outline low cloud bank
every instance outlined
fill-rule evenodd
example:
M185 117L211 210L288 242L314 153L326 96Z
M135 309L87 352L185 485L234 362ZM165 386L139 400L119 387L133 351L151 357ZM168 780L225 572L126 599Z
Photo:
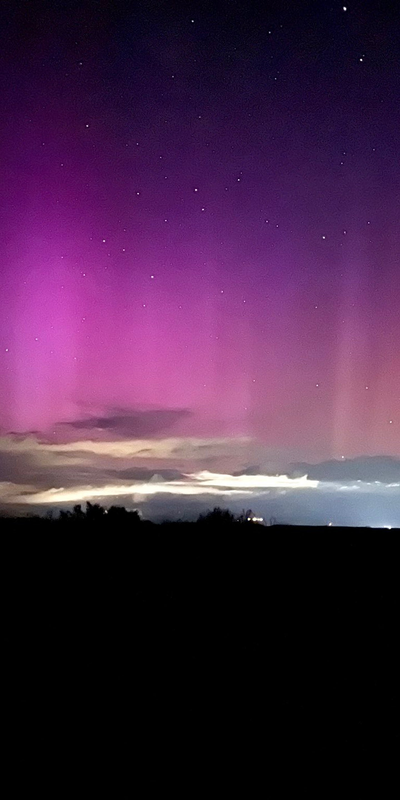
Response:
M337 524L400 524L400 459L378 456L310 464L303 462L289 464L285 470L273 473L271 454L266 447L260 454L260 445L246 438L228 439L165 438L147 439L130 438L104 441L85 439L63 443L49 443L32 436L9 436L0 438L0 507L5 511L34 511L42 513L51 508L56 509L87 501L97 501L110 506L113 502L121 502L128 507L140 507L149 518L158 518L164 509L164 516L177 517L184 515L192 517L214 504L238 508L243 504L263 516L278 516L284 521L308 524L328 522L332 516ZM253 461L255 454L271 465L269 469L257 470ZM214 470L204 468L211 463Z

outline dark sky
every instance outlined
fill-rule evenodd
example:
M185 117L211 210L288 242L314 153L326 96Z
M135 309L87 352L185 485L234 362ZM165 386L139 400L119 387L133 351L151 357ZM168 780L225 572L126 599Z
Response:
M0 454L1 503L51 504L55 490L64 502L120 495L148 499L165 469L183 474L184 493L200 498L206 471L214 476L214 486L233 486L231 479L246 474L246 490L256 498L260 485L249 477L279 475L290 494L293 463L308 464L331 461L376 464L375 479L387 485L379 467L384 456L400 456L400 147L400 7L377 2L236 2L21 2L11 0L0 7L1 186L0 217ZM146 469L153 482L126 473ZM17 476L10 470L9 457L18 460ZM231 496L218 489L221 501Z

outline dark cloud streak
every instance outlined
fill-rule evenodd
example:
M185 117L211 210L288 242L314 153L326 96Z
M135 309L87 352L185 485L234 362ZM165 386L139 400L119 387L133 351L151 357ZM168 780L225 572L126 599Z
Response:
M110 411L102 416L82 418L62 423L62 425L75 430L94 431L101 431L123 437L144 437L157 435L170 429L181 420L190 416L191 412L187 409L159 409L139 411L140 410L110 409Z

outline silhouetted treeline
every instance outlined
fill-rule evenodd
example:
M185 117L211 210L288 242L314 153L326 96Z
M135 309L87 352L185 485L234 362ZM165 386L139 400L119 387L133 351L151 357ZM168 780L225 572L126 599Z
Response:
M31 529L40 527L47 528L51 526L66 527L86 526L92 528L100 527L102 529L137 529L140 524L142 528L149 528L158 524L143 519L137 510L127 510L124 506L114 505L108 508L96 503L87 502L84 510L80 504L75 505L72 510L61 510L57 515L50 511L45 517L30 514L22 517L0 517L0 523L12 522L16 525L26 528L28 521ZM200 514L195 522L191 522L167 520L159 524L164 525L179 525L181 529L183 525L222 528L233 525L260 525L261 518L256 517L251 509L244 510L237 516L230 511L219 507L215 507L210 511Z

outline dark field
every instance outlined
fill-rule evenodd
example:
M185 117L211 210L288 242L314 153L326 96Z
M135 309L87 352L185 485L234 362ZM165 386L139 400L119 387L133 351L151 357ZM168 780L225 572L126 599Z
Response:
M287 792L324 794L334 786L356 791L362 781L372 785L376 773L381 790L393 767L398 744L398 531L264 527L252 525L206 528L190 525L151 526L143 523L130 530L31 521L3 522L1 540L1 570L3 594L3 636L5 728L14 784L8 798L39 790L42 796L105 796L123 798L171 793L263 795L286 796Z

